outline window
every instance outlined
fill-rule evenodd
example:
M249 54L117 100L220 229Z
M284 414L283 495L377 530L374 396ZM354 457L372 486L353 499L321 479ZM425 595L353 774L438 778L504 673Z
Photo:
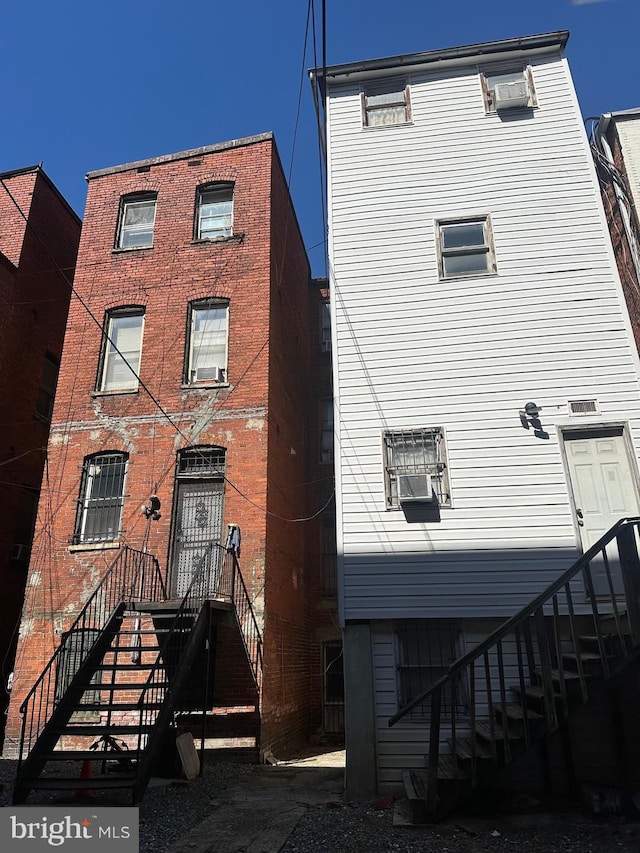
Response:
M187 383L208 382L218 383L226 381L227 373L227 354L228 316L229 304L221 300L207 300L197 303L192 303L190 307L190 322L188 346L187 369L185 380Z
M418 697L447 672L450 666L463 652L462 635L458 624L448 620L406 620L396 623L396 639L399 707L402 708ZM466 685L461 681L456 681L455 685L450 681L443 691L441 702L441 714L450 715L454 705L458 713L464 712L466 704ZM428 699L424 705L420 704L409 712L409 717L422 717L429 713L431 703Z
M103 342L103 356L98 389L104 392L120 392L137 390L140 364L144 316L144 308L121 308L107 313L105 324L105 336Z
M513 70L488 71L481 74L481 80L486 112L499 112L510 109L525 109L537 106L531 68L527 67Z
M492 274L496 272L490 217L480 217L437 222L439 274L440 279L454 277Z
M330 305L328 300L321 303L320 310L321 314L320 318L321 322L321 352L331 352L331 328Z
M334 412L332 399L320 400L320 462L325 463L333 462L334 457Z
M59 370L59 359L48 351L44 360L40 386L36 400L36 414L46 422L50 422L52 414Z
M117 452L95 454L84 459L81 485L77 511L74 544L87 543L117 540L120 534L128 454Z
M451 504L443 431L440 427L400 432L387 432L384 436L386 501L389 508L399 508L398 476L405 474L430 474L431 486L441 506L447 506Z
M362 96L363 125L371 127L405 123L411 120L409 89L405 79L394 79L370 84L365 87Z
M120 218L117 240L117 248L126 249L151 247L153 243L153 237L157 197L155 193L143 195L131 196L122 199L121 203Z
M233 206L233 195L234 189L233 184L218 184L201 187L198 192L196 229L194 238L202 240L213 240L232 236Z

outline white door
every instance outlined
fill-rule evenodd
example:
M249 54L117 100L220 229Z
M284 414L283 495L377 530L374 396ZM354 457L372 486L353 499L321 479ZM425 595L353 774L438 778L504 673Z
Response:
M563 433L582 547L585 551L619 520L626 516L638 516L639 508L634 471L630 463L622 427L567 431ZM611 594L603 558L599 558L592 563L592 574L596 596L606 596ZM607 555L614 592L621 595L623 589L618 554L614 541L607 548Z

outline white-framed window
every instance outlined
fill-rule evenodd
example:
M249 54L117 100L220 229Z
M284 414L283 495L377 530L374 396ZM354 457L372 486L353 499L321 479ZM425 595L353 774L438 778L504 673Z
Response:
M424 482L424 488L430 488L440 506L449 506L451 502L443 428L438 427L412 430L392 431L384 432L384 463L386 504L388 508L398 508L400 504L399 477L404 476L416 475L416 480L423 480L413 484L417 492Z
M120 535L122 515L125 493L125 484L128 460L128 454L121 452L104 452L85 457L84 461L73 542L77 544L118 540Z
M362 93L362 111L363 125L367 127L374 127L406 123L411 121L410 90L406 80L397 78L364 85Z
M140 366L144 319L144 308L139 307L114 308L106 314L102 358L98 390L104 392L128 392L137 390L139 381L138 377Z
M496 272L495 256L490 216L482 216L448 220L441 220L436 223L436 231L439 273L441 279L492 274Z
M486 113L501 112L516 109L530 109L536 107L537 103L532 72L530 66L513 69L501 70L488 69L481 72L480 77L483 93L485 108Z
M191 303L189 310L189 332L187 354L185 383L190 384L203 382L210 383L227 382L228 323L229 305L228 301L217 299L209 299Z
M153 239L157 200L157 193L147 193L122 197L121 202L119 224L116 243L116 247L120 249L148 248L153 246Z
M219 183L202 186L198 189L196 218L195 239L202 240L214 240L231 236L233 232L233 205L234 185L230 183Z
M447 672L449 668L463 653L464 643L460 624L452 620L432 619L399 620L395 623L398 709L404 707L420 696ZM467 686L459 677L455 682L451 681L443 688L440 711L442 715L450 716L454 706L457 713L463 713L467 704ZM421 718L430 714L431 703L428 699L424 704L418 704L408 714L408 718Z
M329 463L333 461L334 457L334 413L333 400L329 398L320 401L319 406L320 434L320 462L325 463Z

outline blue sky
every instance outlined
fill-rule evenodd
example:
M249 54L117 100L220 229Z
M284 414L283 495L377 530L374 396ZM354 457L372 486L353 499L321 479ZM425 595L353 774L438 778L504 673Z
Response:
M315 275L324 274L323 238L316 124L306 70L314 64L312 48L303 56L307 0L184 5L166 0L56 0L28 0L4 6L0 78L3 93L0 132L0 172L43 161L45 170L78 213L83 215L87 171L271 130L275 132L286 173L291 169L292 194ZM450 0L444 3L433 0L327 0L327 61L334 64L569 28L568 55L584 116L640 106L637 66L640 0ZM293 144L302 68L302 99L295 150ZM320 0L316 0L318 59L320 63Z

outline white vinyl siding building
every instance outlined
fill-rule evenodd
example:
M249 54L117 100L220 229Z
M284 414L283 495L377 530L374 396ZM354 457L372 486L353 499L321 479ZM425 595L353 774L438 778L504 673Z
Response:
M386 722L399 708L394 623L409 619L454 619L474 627L464 632L467 649L530 601L576 560L586 539L578 517L566 444L585 427L623 454L631 485L620 515L637 511L637 449L640 433L640 372L580 111L563 49L568 33L553 34L403 57L402 61L378 60L328 68L318 83L326 98L329 234L333 323L339 604L345 635L347 733L349 727L349 672L359 668L349 661L350 627L358 625L357 655L365 661L363 625L369 625L377 788L398 784L404 751L423 746L410 760L423 762L428 727L405 722L390 730ZM404 511L388 505L385 481L384 435L438 428L446 440L447 501ZM363 127L362 96L376 81L401 76L406 82L412 111L407 123ZM486 79L508 80L517 71L528 84L529 100L511 108L487 111ZM443 225L470 223L469 242L443 239ZM540 407L538 428L522 422L520 414L529 401ZM456 273L445 257L459 249L474 258ZM595 401L587 414L571 413L570 400ZM352 744L352 754L366 753L362 738ZM359 765L351 771L362 779L368 771Z

